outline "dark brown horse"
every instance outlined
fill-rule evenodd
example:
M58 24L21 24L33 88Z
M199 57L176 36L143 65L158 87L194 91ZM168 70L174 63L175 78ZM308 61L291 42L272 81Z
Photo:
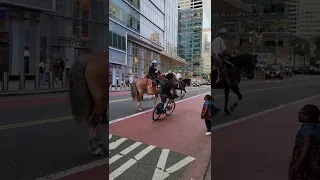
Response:
M138 78L137 80L132 83L131 90L132 99L135 100L137 100L137 109L140 111L142 111L141 102L143 99L144 94L152 95L156 95L155 96L154 104L156 105L157 100L159 92L158 88L154 84L151 79L147 78ZM162 74L158 76L159 80L163 81L166 80L166 77Z
M109 66L108 61L109 56L108 51L104 53L100 53L84 56L80 58L75 62L70 70L69 75L70 104L71 104L72 113L76 122L81 122L85 120L87 121L89 128L89 144L88 148L90 152L94 155L106 155L107 151L103 145L101 139L99 129L99 125L101 124L101 120L103 116L105 117L108 110L109 95L109 91L108 76L109 76L108 69Z

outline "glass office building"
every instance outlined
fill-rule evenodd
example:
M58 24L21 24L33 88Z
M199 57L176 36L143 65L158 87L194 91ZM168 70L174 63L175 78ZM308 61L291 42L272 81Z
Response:
M200 67L201 61L202 33L203 15L202 0L197 0L193 1L179 0L179 15L178 38L178 55L186 60L190 65L188 69L190 71L195 71L195 67Z
M168 57L165 50L167 43L174 44L174 40L167 35L165 40L166 23L165 25L165 5L166 5L164 0L132 0L128 1L120 0L109 0L109 32L110 72L109 76L110 82L114 85L118 84L122 81L131 81L136 78L143 77L148 73L148 69L152 60L155 59L160 61L160 68L163 72L167 70L168 64L177 63L184 63L183 60L173 57ZM175 11L166 11L169 13Z

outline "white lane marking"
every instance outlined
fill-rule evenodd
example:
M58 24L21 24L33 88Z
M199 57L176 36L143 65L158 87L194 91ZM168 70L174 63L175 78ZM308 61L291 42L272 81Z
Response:
M109 150L114 150L115 149L125 141L128 139L126 138L122 138L115 141L116 142L109 143Z
M109 121L109 125L110 124L121 121L140 115L153 111L153 108L142 112L137 113L124 117ZM182 102L198 97L206 94L211 93L211 91L204 93L194 96L175 102L176 104Z
M135 156L133 160L132 158L115 170L111 173L109 175L109 180L113 180L119 176L123 173L133 165L141 159L156 147L157 146L150 145L149 146L140 152Z
M115 155L109 159L109 165L110 165L118 160L133 150L142 144L141 142L137 142L133 144L122 151L118 154Z
M157 166L154 172L154 174L152 180L162 180L169 176L169 174L165 172L164 171L166 163L170 150L168 149L162 149L162 151L158 161Z
M320 94L318 94L305 98L295 101L285 104L281 105L277 107L268 109L263 111L257 112L259 113L252 114L248 116L241 118L225 123L212 127L212 131L218 130L223 128L237 124L251 119L265 114L271 112L282 109L289 106L303 102L309 100L315 99L320 97Z
M10 99L0 99L0 103L3 102L10 102L19 101L39 99L39 100L44 99L51 98L64 97L68 97L64 94L67 92L63 93L62 93L58 95L47 95L41 96L34 94L36 95L30 95L30 97L26 97ZM188 87L186 90L190 89L190 91L195 90L193 89L197 89L200 87ZM131 95L130 94L130 93L126 94L120 94L119 96ZM126 92L128 91L124 91L122 92ZM111 92L111 93L115 93L114 92ZM1 90L0 93L1 95ZM119 92L115 92L116 93L117 93ZM114 97L113 95L112 97Z
M41 178L37 178L36 180L57 180L70 175L74 174L94 168L103 165L108 164L108 162L109 158L104 158L106 159L97 160L90 163L74 167L74 168L51 174ZM220 129L235 124L240 123L251 118L253 118L278 109L284 108L284 106L281 106L267 110L254 114L226 123L218 125L214 127L212 127L212 131ZM320 94L312 96L294 102L288 103L291 105L302 102L308 100L320 97ZM176 102L177 103L182 102L186 100L192 99L209 93L211 92L208 92ZM145 112L138 113L134 115L130 115L133 117L152 111L152 109ZM260 90L254 90L252 91L242 92L243 94L246 93L251 93L259 91ZM120 121L127 119L125 118L121 118L117 120ZM222 95L214 96L217 97L223 97L224 95L220 94ZM260 91L263 91L268 90L268 88L265 88ZM126 118L130 118L129 116ZM118 121L114 120L114 122Z
M293 84L289 85L279 86L274 87L264 88L253 90L246 91L242 92L242 94L258 92L272 90L285 88L290 87L299 86L308 84L312 84L314 82L309 82L305 83ZM153 111L153 108L150 109L142 112L137 113L127 116L113 120L109 121L109 124L111 124L128 119L134 117ZM192 99L208 94L211 94L211 91L204 93L194 96L181 100L177 101L176 104ZM224 94L217 94L219 95L213 96L214 97L224 97ZM221 89L212 89L215 91L219 91ZM235 94L230 94L233 95Z
M165 170L167 173L171 174L177 171L188 164L195 160L195 158L193 157L187 156L189 157L187 157L175 164Z
M75 174L75 173L85 171L83 170L93 169L93 168L108 164L108 162L109 158L105 158L103 159L97 160L90 163L78 166L70 169L55 173L46 176L44 177L34 179L37 180L58 180L70 175Z

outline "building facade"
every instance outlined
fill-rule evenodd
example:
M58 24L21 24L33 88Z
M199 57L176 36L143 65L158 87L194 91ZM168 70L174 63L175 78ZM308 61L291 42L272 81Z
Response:
M301 37L295 35L290 32L289 8L290 6L286 0L269 1L266 0L252 1L247 0L242 2L247 3L255 13L249 11L245 12L238 7L238 11L234 5L234 12L224 12L214 13L212 30L214 35L218 32L219 28L224 27L229 30L226 40L227 46L230 51L239 51L242 53L254 53L259 55L259 60L268 62L269 63L279 63L295 65L295 61L301 61L302 57L298 55L293 56L296 50L294 47L295 44L307 44L309 41ZM222 0L226 3L232 0ZM260 29L262 33L259 33L258 29Z
M163 72L168 70L165 68L175 65L183 64L185 63L183 59L166 55L171 51L169 46L174 46L174 39L173 34L166 34L164 31L173 29L173 27L167 24L165 14L169 14L174 13L174 10L165 11L166 4L164 0L134 0L130 1L120 0L109 0L109 39L110 73L109 77L112 84L115 85L122 81L132 80L136 78L143 77L147 75L149 67L153 59L160 61L159 67ZM174 19L174 14L170 17Z
M202 57L203 63L202 62L203 73L208 74L211 72L211 29L209 28L204 28L202 34L202 54L201 52Z
M97 51L106 51L108 46L107 41L108 15L106 9L107 1L95 0L73 0L67 1L63 0L47 1L23 1L11 0L1 4L0 12L1 30L1 55L0 62L2 59L1 67L1 71L8 72L13 74L22 73L33 73L37 71L40 60L46 60L51 62L59 58L70 60L72 62L82 55Z
M179 0L179 6L178 4L179 11L178 42L178 55L186 60L190 64L185 69L192 72L199 71L200 66L202 62L201 56L202 38L203 14L203 6L202 8L203 0Z
M293 33L310 38L312 38L320 34L320 12L319 5L320 7L320 2L316 0L289 0L289 4L290 30Z

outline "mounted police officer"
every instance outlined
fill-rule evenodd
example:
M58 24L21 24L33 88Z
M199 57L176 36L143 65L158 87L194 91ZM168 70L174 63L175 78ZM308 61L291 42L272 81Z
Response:
M149 72L148 74L153 82L157 85L161 82L160 81L158 78L158 74L159 76L160 72L157 68L157 64L158 64L157 60L153 60L152 63L152 64L149 68Z
M222 74L222 78L227 81L230 87L231 84L229 76L230 70L233 66L233 65L230 61L231 56L230 55L227 50L226 44L224 38L227 32L227 29L225 28L221 28L223 29L220 29L217 37L213 40L212 44L212 48L213 56L212 54L213 66L213 70L217 70L218 72ZM222 69L222 72L220 72L220 69Z

